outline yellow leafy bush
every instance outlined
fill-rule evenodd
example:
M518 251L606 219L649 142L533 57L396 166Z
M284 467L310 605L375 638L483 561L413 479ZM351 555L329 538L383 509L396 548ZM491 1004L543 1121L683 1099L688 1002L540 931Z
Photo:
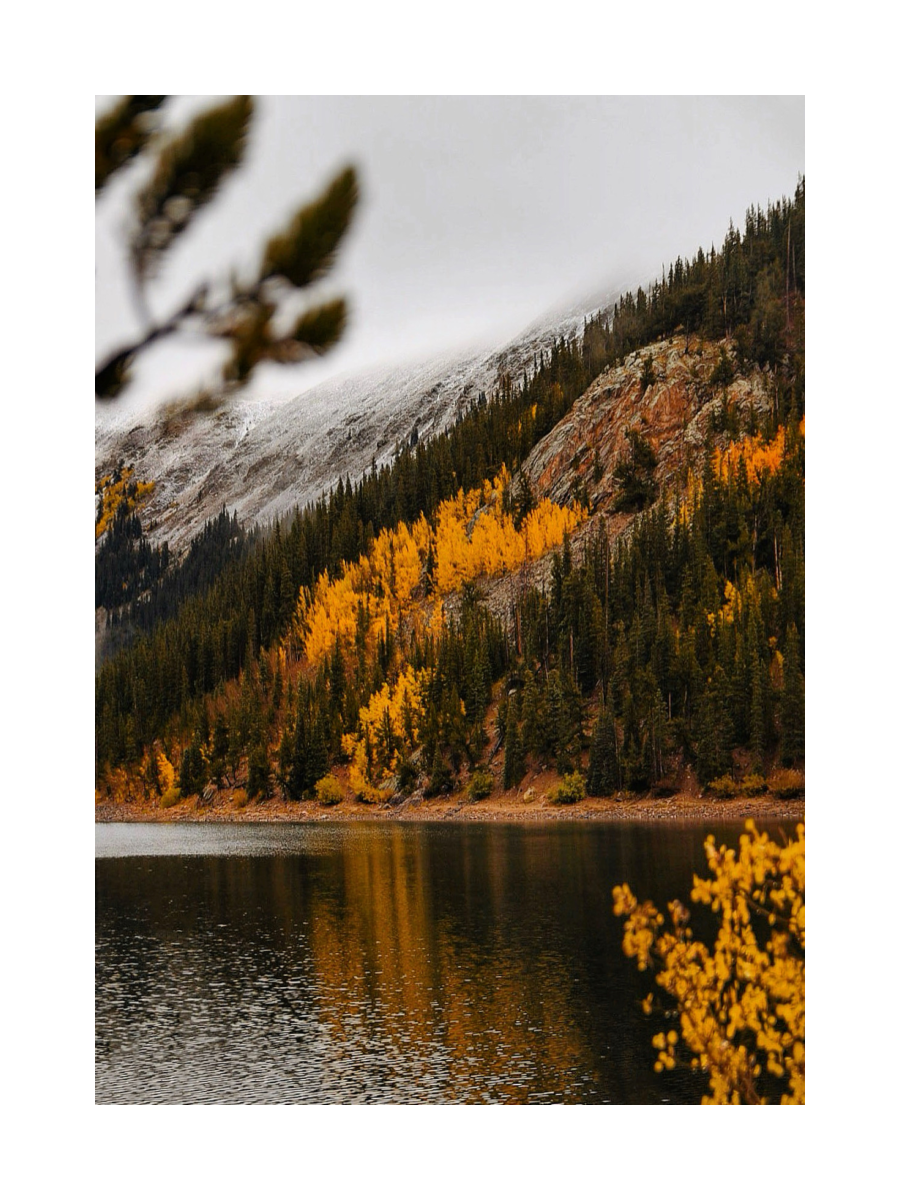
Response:
M477 802L490 796L494 787L494 779L492 774L486 770L477 770L471 776L468 787L468 794L470 799Z
M716 913L720 926L712 949L693 939L688 910L677 899L668 905L670 925L650 901L639 903L626 883L613 891L615 914L625 917L623 948L641 970L654 969L656 981L676 1002L680 1029L657 1034L652 1041L658 1052L655 1070L672 1069L680 1059L709 1076L709 1090L702 1102L714 1104L765 1103L776 1096L782 1104L805 1104L805 826L797 825L796 838L779 845L748 821L737 852L707 837L705 848L711 878L695 877L690 899ZM653 1011L653 993L644 1002L645 1012Z
M324 806L333 806L341 802L343 798L343 790L339 782L332 773L318 780L315 785L316 799Z
M583 774L578 771L565 775L551 791L549 797L551 803L562 805L574 804L584 799L586 794L586 780Z
M738 786L731 777L726 775L712 780L707 786L708 791L715 799L730 799L735 797L738 793Z
M740 795L750 797L764 794L767 790L767 785L763 776L757 773L750 773L741 782L738 789Z
M160 800L160 806L165 809L172 807L180 802L182 798L180 789L176 787L169 787L163 793Z
M798 797L804 794L805 786L805 778L802 772L795 769L784 769L774 772L768 781L768 789L771 794L781 799Z

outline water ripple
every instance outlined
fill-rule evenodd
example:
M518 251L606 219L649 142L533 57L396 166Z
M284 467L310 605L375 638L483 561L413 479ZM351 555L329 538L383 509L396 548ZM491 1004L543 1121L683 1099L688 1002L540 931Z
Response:
M621 951L621 928L610 912L610 888L623 879L660 900L688 892L693 872L702 866L702 836L665 829L482 827L316 827L121 827L98 838L96 976L96 1101L103 1104L468 1103L560 1103L697 1102L703 1082L653 1075L652 1025L635 1002L646 989Z

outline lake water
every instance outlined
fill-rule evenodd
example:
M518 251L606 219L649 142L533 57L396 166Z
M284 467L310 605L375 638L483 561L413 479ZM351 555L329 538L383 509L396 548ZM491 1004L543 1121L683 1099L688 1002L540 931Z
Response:
M705 869L700 825L559 822L544 824L491 824L99 825L96 831L96 1101L106 1103L697 1103L705 1082L685 1071L655 1075L651 1037L661 1024L637 1007L653 981L621 953L622 921L612 915L611 888L627 880L640 898L687 900L693 872ZM713 829L736 845L740 825Z

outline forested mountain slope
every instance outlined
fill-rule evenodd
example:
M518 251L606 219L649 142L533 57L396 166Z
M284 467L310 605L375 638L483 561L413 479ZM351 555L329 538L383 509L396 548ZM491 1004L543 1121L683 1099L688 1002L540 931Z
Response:
M743 233L730 229L721 248L672 265L666 275L534 358L519 380L504 375L491 398L477 398L451 427L345 485L261 539L100 671L97 683L97 764L100 795L174 806L192 796L297 799L317 792L323 803L345 797L379 803L467 788L472 797L494 787L517 788L527 773L546 764L592 794L678 789L691 779L720 792L764 786L765 775L803 761L804 492L803 223L806 190L801 182L792 200L748 213Z

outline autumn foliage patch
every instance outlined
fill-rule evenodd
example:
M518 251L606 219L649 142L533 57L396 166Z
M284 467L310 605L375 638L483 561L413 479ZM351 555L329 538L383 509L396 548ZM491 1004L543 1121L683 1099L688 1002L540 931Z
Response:
M695 877L690 900L711 910L719 924L712 948L693 937L688 909L677 899L668 904L669 924L651 901L639 902L626 884L614 889L614 913L625 918L624 953L636 959L639 970L653 970L657 983L677 1005L676 1026L654 1035L658 1072L684 1065L707 1074L710 1087L703 1104L805 1104L805 826L797 825L795 837L781 845L748 821L737 850L718 845L711 834L704 843L710 878ZM642 1003L648 1016L657 1006L652 991Z

